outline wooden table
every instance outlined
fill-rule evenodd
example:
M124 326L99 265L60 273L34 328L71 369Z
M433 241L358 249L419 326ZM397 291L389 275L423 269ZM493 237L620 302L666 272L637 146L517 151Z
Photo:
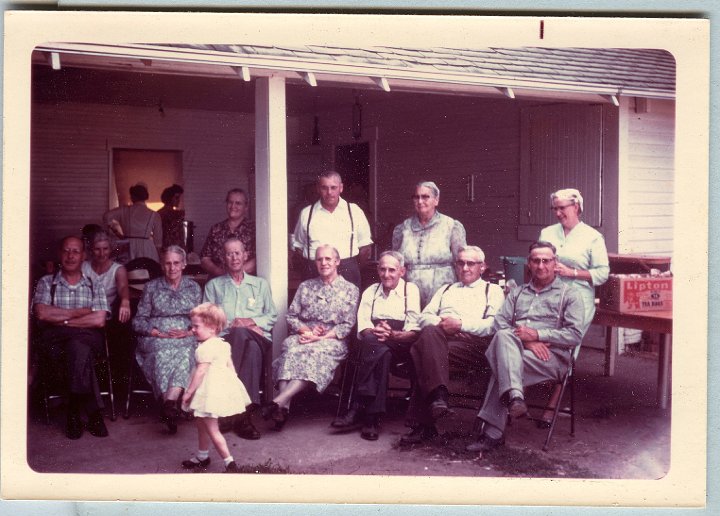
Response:
M610 376L614 375L615 361L617 353L617 340L612 328L616 327L629 328L660 333L660 348L658 366L658 379L657 402L660 409L666 409L669 398L670 364L672 340L672 311L663 311L636 313L622 313L601 308L597 308L593 323L606 327L605 360L605 375Z

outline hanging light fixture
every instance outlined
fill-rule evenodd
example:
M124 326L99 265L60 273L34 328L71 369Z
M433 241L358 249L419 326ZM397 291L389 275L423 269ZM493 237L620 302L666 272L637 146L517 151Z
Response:
M352 135L355 140L361 139L362 133L362 106L359 101L359 97L356 93L355 102L352 107Z

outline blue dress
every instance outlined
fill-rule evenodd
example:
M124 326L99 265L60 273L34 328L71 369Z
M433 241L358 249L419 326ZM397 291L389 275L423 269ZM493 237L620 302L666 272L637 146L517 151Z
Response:
M146 284L135 317L132 322L133 330L139 335L136 350L136 358L147 380L151 385L155 394L159 398L171 387L179 387L184 389L189 385L190 373L195 364L194 355L197 344L196 338L192 335L179 339L152 337L150 333L154 327L163 333L173 329L188 329L190 325L189 312L201 302L201 290L198 284L192 280L183 277L177 290L170 287L165 278L161 277L150 281Z

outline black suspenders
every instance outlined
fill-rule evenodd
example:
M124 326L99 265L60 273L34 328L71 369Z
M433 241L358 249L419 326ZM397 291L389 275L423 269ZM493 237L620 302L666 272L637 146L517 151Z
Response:
M58 278L60 272L56 272L51 283L50 293L51 297L51 301L50 305L53 306L55 301L55 295L57 286ZM82 277L87 279L90 285L91 297L91 302L94 297L94 286L92 281L88 276L87 278L83 273Z
M382 283L379 283L377 288L373 297L373 301L371 307L371 311L370 318L372 322L373 317L375 302L377 295L379 291L382 287ZM408 303L407 298L407 281L405 281L404 286L404 311L406 317L407 315L407 307Z
M310 223L312 219L314 207L316 203L310 204L310 210L306 226L306 235L307 257L308 259L312 260L310 253L310 244L311 240L310 235ZM348 214L350 219L351 225L350 250L348 257L352 257L352 253L354 240L354 220L352 214L351 207L349 202L347 202L348 210Z
M483 315L483 319L487 318L487 314L489 309L489 289L490 283L486 282L485 294L486 300L486 304ZM438 308L442 307L442 299L445 294L453 284L446 285L441 295Z

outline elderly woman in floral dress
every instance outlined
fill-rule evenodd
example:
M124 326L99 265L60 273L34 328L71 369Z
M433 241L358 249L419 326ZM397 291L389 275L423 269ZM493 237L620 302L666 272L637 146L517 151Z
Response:
M287 314L288 331L292 334L282 343L282 353L273 363L273 372L279 391L272 403L263 407L263 416L274 421L276 430L281 430L288 418L290 402L295 395L312 385L320 392L324 391L332 380L336 368L347 355L347 339L355 322L359 292L358 288L337 273L340 260L338 251L330 246L324 245L317 248L315 256L319 277L307 280L301 283Z
M157 397L163 400L163 419L170 434L176 433L177 403L183 391L189 384L191 371L195 363L194 357L197 341L190 328L190 311L201 302L202 296L200 286L194 281L183 276L183 271L186 265L186 253L180 246L169 246L160 261L165 276L150 281L145 285L133 324L134 331L139 335L136 351L136 359Z
M460 248L466 245L466 233L464 227L460 222L437 211L441 192L434 182L425 181L417 184L412 198L415 211L414 215L394 228L392 240L392 250L400 252L404 258L406 266L406 280L417 285L420 291L421 309L428 303L437 289L446 284L456 282L454 258Z

